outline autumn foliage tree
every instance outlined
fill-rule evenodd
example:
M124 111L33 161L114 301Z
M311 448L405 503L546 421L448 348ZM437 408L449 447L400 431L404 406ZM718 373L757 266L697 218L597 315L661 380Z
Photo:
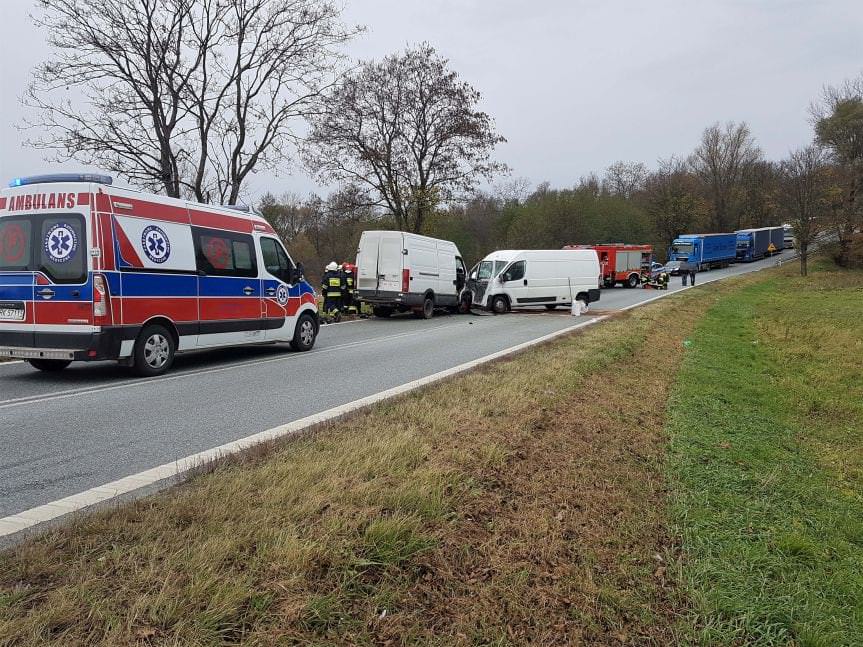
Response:
M464 81L430 45L424 44L378 61L366 62L325 95L322 113L314 117L306 151L307 164L325 181L354 184L366 192L368 204L384 208L393 217L399 229L420 232L425 222L438 206L470 190L482 179L488 179L506 168L490 158L495 147L505 140L495 132L492 118L477 108L481 93Z

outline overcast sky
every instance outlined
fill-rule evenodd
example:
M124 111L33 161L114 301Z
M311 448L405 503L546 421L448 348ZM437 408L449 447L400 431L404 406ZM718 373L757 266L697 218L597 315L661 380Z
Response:
M376 58L425 40L450 59L452 67L483 93L482 107L495 118L498 130L509 141L498 149L497 158L511 166L513 177L526 177L533 185L547 179L555 186L569 186L591 170L600 174L614 160L636 160L653 166L657 159L692 151L704 127L716 121L746 120L767 156L776 160L812 139L807 110L825 83L838 83L863 71L863 2L859 0L659 0L626 2L618 0L346 0L345 20L366 25L369 30L347 49L351 58ZM2 0L0 123L0 182L15 176L62 169L43 160L43 153L23 146L23 136L13 125L23 117L18 101L33 66L49 54L44 39L28 18L31 0ZM259 175L254 178L253 195L268 190L305 193L319 188L301 169L275 178ZM76 170L81 165L71 164L61 170Z

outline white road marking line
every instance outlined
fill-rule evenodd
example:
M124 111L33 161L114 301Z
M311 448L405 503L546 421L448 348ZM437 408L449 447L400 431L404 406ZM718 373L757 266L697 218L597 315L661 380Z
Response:
M12 365L21 364L25 363L24 360L11 360L13 361L0 362L0 369L4 366Z
M308 355L317 355L379 342L388 342L394 339L426 333L442 328L451 327L450 322L440 325L384 336L342 344L305 353L287 353L283 356L267 359L251 360L220 367L185 372L169 375L163 377L128 380L110 385L87 388L68 389L43 395L28 396L0 401L0 410L27 404L40 403L82 395L86 395L142 386L158 382L168 382L196 376L223 372L246 367L278 362L296 360Z
M224 457L264 442L288 436L315 425L336 420L346 415L374 404L409 392L441 380L463 373L488 362L514 354L520 351L607 319L608 315L593 318L439 372L330 409L211 449L196 453L181 459L39 506L0 519L0 538L8 537L120 496L170 479L176 479L209 461Z

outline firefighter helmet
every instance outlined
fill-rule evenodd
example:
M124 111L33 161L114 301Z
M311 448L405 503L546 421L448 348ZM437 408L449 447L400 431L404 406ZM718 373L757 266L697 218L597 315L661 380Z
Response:
M338 266L334 260L327 265L325 269L328 271L336 271L338 268Z

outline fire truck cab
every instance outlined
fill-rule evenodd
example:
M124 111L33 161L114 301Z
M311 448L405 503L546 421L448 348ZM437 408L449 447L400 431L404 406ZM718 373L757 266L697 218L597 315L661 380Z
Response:
M0 357L21 358L42 371L59 371L73 361L118 360L145 376L160 375L169 369L176 353L231 345L286 342L299 352L313 348L319 327L315 294L269 224L261 216L232 208L207 205L114 187L110 176L62 174L16 179L0 193Z

